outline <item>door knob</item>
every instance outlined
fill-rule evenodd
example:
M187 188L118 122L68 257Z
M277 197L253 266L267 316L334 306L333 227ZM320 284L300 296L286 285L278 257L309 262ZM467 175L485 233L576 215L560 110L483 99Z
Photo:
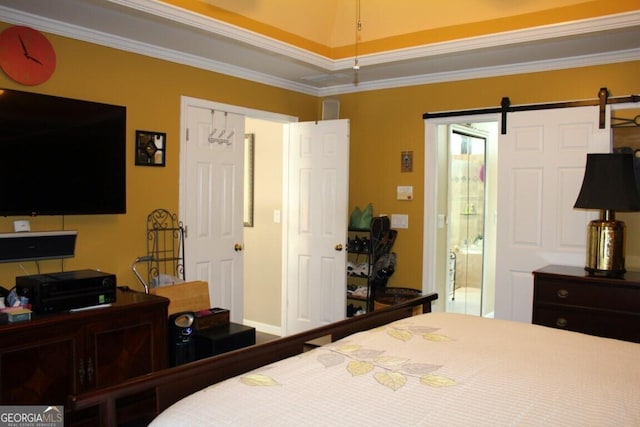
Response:
M343 250L343 246L342 244L338 244L335 246L335 250L337 251L341 251Z
M234 249L236 252L241 251L243 250L243 246L241 244L237 243L234 245Z

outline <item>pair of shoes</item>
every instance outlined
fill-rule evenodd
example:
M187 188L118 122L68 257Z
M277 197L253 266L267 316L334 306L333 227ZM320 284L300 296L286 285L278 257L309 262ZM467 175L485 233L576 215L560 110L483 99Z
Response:
M356 266L353 262L349 261L347 263L347 273L352 275L356 268Z
M355 309L353 305L354 304L349 304L347 307L346 313L347 317L353 317L355 313Z
M353 291L352 291L351 295L363 298L366 298L368 295L368 287L366 286L359 286Z
M363 276L365 277L368 275L369 269L368 263L364 262L357 265L349 261L348 263L347 261L347 273L351 275L359 276Z
M358 236L356 235L354 239L348 239L347 245L348 251L348 252L353 253L357 253L359 250L360 244L360 240Z
M366 237L361 238L356 235L353 239L349 239L347 243L348 252L353 253L369 253L371 250L371 244L370 240Z

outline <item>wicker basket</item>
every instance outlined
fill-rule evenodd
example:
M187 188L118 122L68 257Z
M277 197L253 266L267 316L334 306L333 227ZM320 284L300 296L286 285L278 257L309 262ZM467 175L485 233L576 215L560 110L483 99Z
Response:
M378 310L389 306L404 302L411 299L416 298L422 295L419 290L408 288L390 287L385 289L385 291L380 293L376 293L374 304L374 310Z

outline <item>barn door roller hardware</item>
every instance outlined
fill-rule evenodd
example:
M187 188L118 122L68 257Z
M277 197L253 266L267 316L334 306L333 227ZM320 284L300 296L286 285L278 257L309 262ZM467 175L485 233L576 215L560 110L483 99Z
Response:
M473 115L494 114L501 114L502 121L501 134L507 134L507 113L513 112L575 107L588 106L599 106L599 128L604 129L606 125L605 121L606 115L606 105L610 104L627 103L635 103L640 102L640 95L632 95L621 97L609 97L609 93L607 88L601 88L598 93L598 98L593 100L575 101L554 103L521 105L511 105L511 101L507 96L501 99L500 107L496 108L451 111L435 113L423 113L423 119L427 119Z

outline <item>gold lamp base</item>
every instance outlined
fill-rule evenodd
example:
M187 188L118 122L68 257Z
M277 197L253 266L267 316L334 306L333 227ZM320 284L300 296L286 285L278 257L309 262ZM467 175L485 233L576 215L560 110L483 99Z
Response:
M624 252L625 242L625 235L624 237L625 226L624 222L609 218L594 220L589 223L588 228L586 255L587 256L585 270L592 275L600 274L612 277L622 277L626 271L625 268L625 256Z

